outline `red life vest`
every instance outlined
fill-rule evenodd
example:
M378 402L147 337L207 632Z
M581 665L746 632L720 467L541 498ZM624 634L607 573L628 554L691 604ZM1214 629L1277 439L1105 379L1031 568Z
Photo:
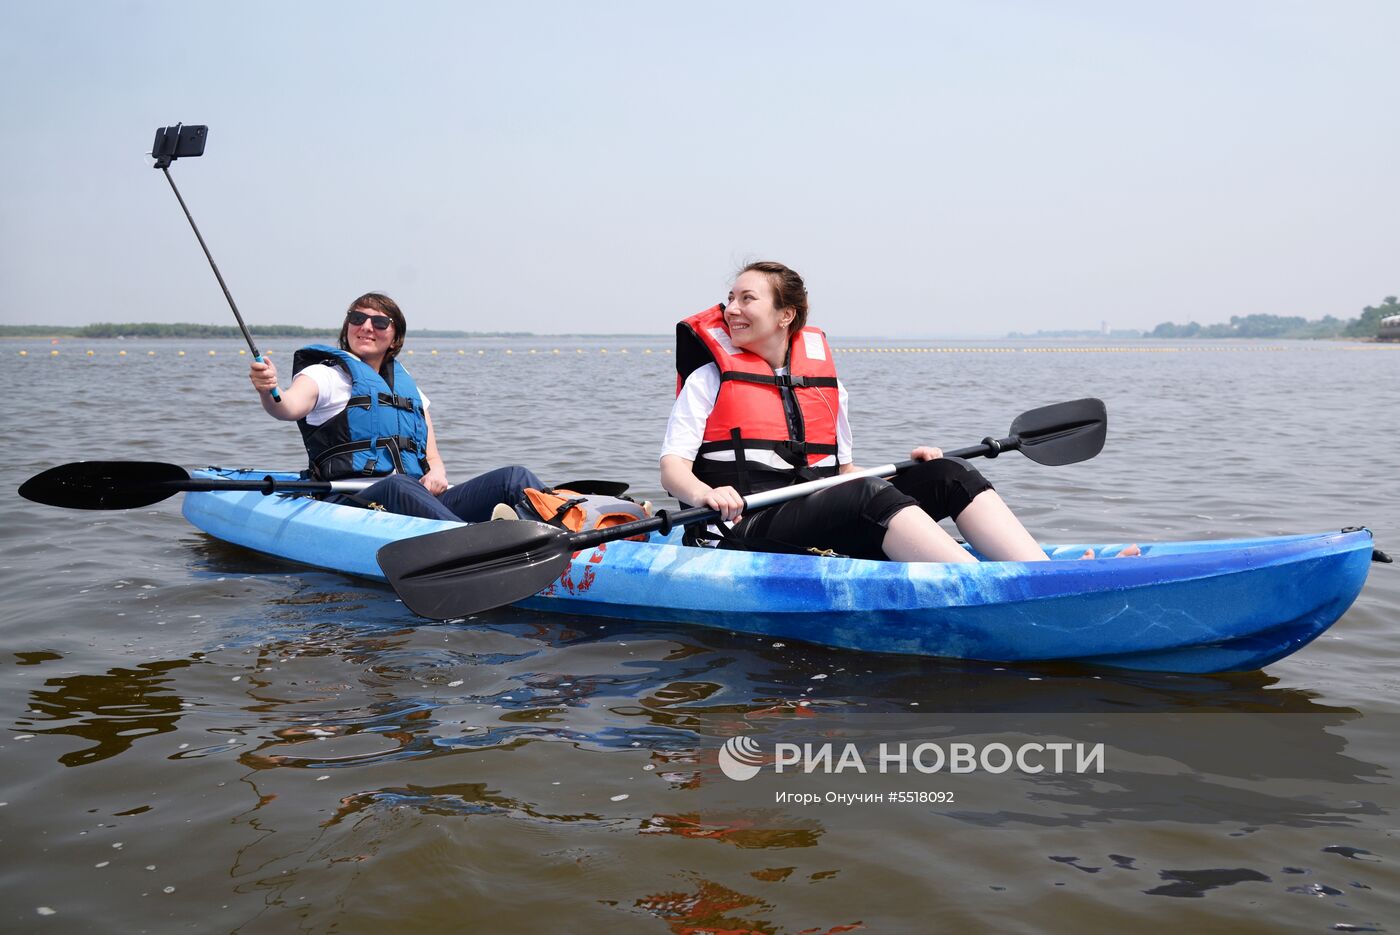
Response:
M677 326L677 394L692 371L713 362L720 370L720 388L693 466L696 476L712 486L732 486L745 495L798 482L836 474L838 391L835 367L824 333L809 325L793 335L788 351L789 374L779 377L761 356L734 347L725 324L722 303L683 320ZM747 460L745 451L771 450L790 466L785 470ZM734 460L717 460L703 455L721 451L734 451ZM831 459L831 465L815 466L824 459ZM784 406L785 394L791 405Z

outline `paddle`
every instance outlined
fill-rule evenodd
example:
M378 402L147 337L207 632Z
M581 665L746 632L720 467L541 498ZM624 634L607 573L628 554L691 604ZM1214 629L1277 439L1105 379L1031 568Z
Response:
M602 480L579 480L552 485L552 489L571 491L578 494L617 497L622 497L630 486L626 483Z
M240 480L216 478L194 478L181 466L166 463L123 461L89 461L64 464L39 473L23 483L18 492L27 499L47 505L90 510L113 510L137 508L161 501L181 491L247 490L260 492L347 493L362 490L381 478L329 482L280 480L267 476L259 480Z
M178 124L171 127L157 128L151 154L156 160L153 167L161 170L175 195L201 247L222 290L255 361L261 363L265 360L260 353L206 244L169 171L170 163L181 157L197 157L203 154L209 128L203 125L189 126ZM280 391L275 386L269 393L274 402L281 403Z
M412 612L435 620L462 617L523 599L548 586L565 571L575 551L659 529L664 535L677 526L714 522L720 513L703 506L673 513L663 511L652 517L603 529L572 533L548 524L523 521L474 524L387 544L378 551L377 560L392 587ZM1106 409L1099 399L1085 398L1023 412L1012 424L1008 438L985 438L981 444L945 453L946 457L995 457L1005 451L1019 450L1036 463L1061 466L1090 459L1101 452L1106 434ZM746 513L800 497L859 477L889 477L919 462L909 460L760 493L744 499Z

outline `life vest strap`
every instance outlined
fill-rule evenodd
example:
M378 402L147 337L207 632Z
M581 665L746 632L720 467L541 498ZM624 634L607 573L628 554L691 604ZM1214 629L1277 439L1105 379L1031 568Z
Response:
M582 496L564 500L558 507L553 515L544 519L544 522L564 529L564 518L574 507L582 505L587 502L587 498Z
M316 468L336 457L370 449L381 448L387 451L392 467L391 471L378 471L372 465L363 472L368 475L387 474L394 471L404 472L401 453L419 454L415 441L411 437L399 436L382 436L369 440L354 440L329 447L314 460L313 464Z
M697 450L697 457L707 453L733 450L737 455L743 449L772 450L781 454L784 450L803 455L835 455L839 452L836 445L823 443L763 440L744 437L737 440L733 438L702 443Z
M837 377L792 375L762 374L739 371L724 371L720 373L721 382L732 380L765 385L772 385L785 388L826 387L838 387Z
M378 397L378 404L405 411L412 412L415 408L413 398L394 395L379 392ZM371 397L367 394L350 397L347 403L347 408L369 408L372 403Z

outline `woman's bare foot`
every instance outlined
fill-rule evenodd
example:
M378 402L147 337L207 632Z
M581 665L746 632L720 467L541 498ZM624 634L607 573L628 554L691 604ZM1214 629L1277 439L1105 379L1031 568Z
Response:
M1137 557L1142 555L1140 547L1136 544L1131 544L1119 550L1113 557ZM1080 558L1080 560L1091 560L1097 557L1092 549L1088 549Z

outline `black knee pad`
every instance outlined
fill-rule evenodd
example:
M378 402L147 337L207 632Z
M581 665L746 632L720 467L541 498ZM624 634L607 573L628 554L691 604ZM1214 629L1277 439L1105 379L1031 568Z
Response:
M917 500L899 489L888 480L882 478L868 477L861 480L849 483L854 493L858 495L861 503L860 516L868 523L872 523L881 530L885 529L895 514L908 506L917 505Z
M865 477L834 485L804 498L747 516L736 530L745 541L763 543L751 547L776 551L800 551L809 548L830 549L851 557L877 559L885 558L882 545L890 519L901 510L918 504L914 498L900 491L884 479Z
M951 518L955 520L977 495L994 488L978 470L965 460L956 458L942 458L922 462L902 472L893 479L894 486L915 499L924 510L936 520Z

